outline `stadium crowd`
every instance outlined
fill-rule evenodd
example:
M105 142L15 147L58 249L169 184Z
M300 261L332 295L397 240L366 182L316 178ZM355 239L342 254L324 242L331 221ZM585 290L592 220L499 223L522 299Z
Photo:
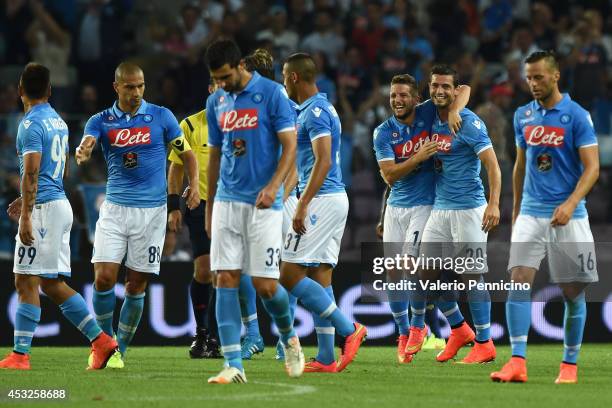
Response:
M318 86L338 109L342 122L342 173L352 203L342 253L344 257L358 256L359 242L373 240L383 186L372 150L372 128L389 116L388 83L398 73L411 73L418 81L426 99L427 73L434 62L449 62L460 74L462 83L471 85L470 107L485 121L503 172L502 221L508 223L511 209L510 177L514 151L512 116L517 107L531 99L522 71L523 59L536 49L556 50L561 62L561 89L591 113L602 151L602 179L590 196L591 223L608 223L612 217L612 200L606 167L612 165L612 147L605 140L612 140L612 30L611 3L606 0L555 1L505 0L291 0L281 1L243 0L171 2L159 0L4 0L0 10L0 207L4 208L18 195L19 181L15 139L22 112L16 86L22 66L33 59L51 68L52 103L70 126L70 152L77 148L86 119L111 103L114 95L110 82L117 62L130 58L143 66L148 86L144 98L170 108L179 120L204 107L210 77L202 56L209 42L221 36L234 39L245 53L257 48L266 48L274 55L276 76L280 81L283 60L296 50L313 54L319 69ZM85 238L84 208L77 186L105 182L105 164L98 149L89 165L77 168L73 161L70 181L66 186L75 211L73 254L87 259L92 249ZM0 256L11 258L17 224L2 210L0 214ZM189 247L179 239L178 252Z

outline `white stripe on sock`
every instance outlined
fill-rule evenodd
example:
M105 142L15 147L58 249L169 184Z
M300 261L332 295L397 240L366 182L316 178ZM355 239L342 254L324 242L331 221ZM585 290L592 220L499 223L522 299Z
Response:
M528 337L529 336L526 335L522 336L510 337L510 342L513 343L526 343L528 339Z
M482 330L490 328L491 324L489 323L488 323L480 325L474 324L475 329L478 330Z
M335 328L333 327L315 327L315 330L317 334L335 335Z
M118 327L118 329L128 333L135 333L137 326L130 326L119 322Z
M33 337L34 332L14 330L14 336L17 337Z
M456 305L456 306L449 310L442 313L446 316L447 317L448 317L454 313L459 310L458 305Z
M425 308L421 309L416 309L412 307L411 306L411 310L413 314L421 315L425 314L426 310Z
M110 312L105 314L99 315L95 315L96 320L101 321L101 320L105 320L113 317L114 312Z
M222 346L221 348L223 353L236 352L242 351L241 350L241 348L240 344L233 344L235 345Z
M241 319L243 323L247 323L254 320L257 320L258 318L257 313L250 315L246 317L241 318Z
M93 317L89 314L77 325L77 329L80 331L82 331L85 326L89 321L93 320Z
M405 311L394 313L396 312L392 312L392 315L395 317L393 318L397 318L408 314L408 310L405 310Z
M576 345L572 346L565 344L564 343L564 348L570 350L576 350L574 351L580 350L581 346L581 344Z
M331 303L331 305L324 311L320 314L321 319L322 318L326 318L332 314L337 308L336 304L335 303Z

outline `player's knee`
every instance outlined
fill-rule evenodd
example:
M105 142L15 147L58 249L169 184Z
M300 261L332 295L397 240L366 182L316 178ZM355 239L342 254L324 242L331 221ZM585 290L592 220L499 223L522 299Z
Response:
M263 298L267 299L271 298L275 295L277 288L277 282L275 279L259 278L253 278L253 285L258 295Z
M204 255L197 257L194 261L194 279L200 283L206 284L212 282L213 275L210 269L210 259L208 255Z
M217 288L235 288L239 287L240 283L240 274L234 274L227 271L217 272Z
M133 296L141 294L146 291L147 284L147 280L145 279L130 279L126 281L125 286L125 292L130 295Z
M532 283L536 273L536 270L533 268L519 266L512 268L512 274L511 276L513 281L517 283Z
M99 272L101 273L96 273L94 283L96 291L107 291L113 288L116 282L114 275L109 273Z
M573 300L577 298L582 294L584 290L584 286L582 285L574 285L571 284L567 285L561 285L561 288L564 298L569 300Z

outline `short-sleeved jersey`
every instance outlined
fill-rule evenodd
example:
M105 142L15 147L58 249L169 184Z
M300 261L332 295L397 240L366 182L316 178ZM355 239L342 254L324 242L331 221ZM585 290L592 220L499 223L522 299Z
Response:
M485 198L483 184L480 177L481 165L479 154L492 146L485 124L478 116L468 109L463 109L460 114L462 119L462 126L455 138L451 133L447 123L442 121L437 114L432 127L432 138L438 142L438 150L434 157L434 165L436 184L436 196L433 209L457 210L477 208L487 203Z
M429 100L415 107L415 117L412 125L406 125L400 122L393 116L388 119L376 128L373 135L373 144L377 162L393 160L397 163L401 163L415 154L425 142L432 141L430 131L435 115L435 105ZM394 183L387 202L389 206L404 208L422 205L433 205L435 193L435 186L432 160L427 160L419 165L415 170Z
M292 108L295 113L296 123L297 121L297 117L299 105L294 101L290 99L289 101ZM291 189L290 194L289 192L289 197L296 196L297 198L297 194L299 189L299 176L298 179L298 183L296 183L295 187Z
M206 112L209 129L209 146L221 148L220 174L215 199L222 201L235 201L248 203L254 205L258 194L269 182L277 168L282 148L276 133L295 130L295 113L291 106L286 92L283 86L254 72L246 87L239 93L229 93L220 88L208 98ZM282 210L282 196L283 192L281 187L272 208Z
M314 165L315 159L312 143L320 137L331 137L331 166L317 195L331 194L345 191L340 166L341 121L334 107L327 99L325 95L318 93L305 101L298 107L297 128L297 157L296 161L299 181L298 187L300 191L304 191L309 180Z
M520 213L539 217L551 217L556 207L562 203L572 194L583 171L578 148L597 145L597 139L589 113L572 100L567 94L563 94L563 99L552 108L547 110L535 100L518 108L514 117L514 127L517 146L525 149L526 159L526 168ZM584 198L574 210L573 218L583 218L587 216Z
M35 203L40 204L66 198L63 185L63 177L68 150L68 128L66 124L53 108L47 103L35 105L27 112L19 124L16 143L21 179L24 175L24 156L30 153L41 152L41 158L38 179L38 188Z
M109 202L127 207L148 208L161 206L166 203L167 188L166 173L167 145L182 135L181 128L171 111L163 107L148 103L143 100L139 109L133 116L121 111L116 103L111 107L91 117L85 127L84 136L93 136L100 143L108 168L108 176L106 198ZM182 148L187 151L189 148L186 143Z
M180 123L180 126L186 139L195 155L197 160L199 172L199 195L202 200L206 200L208 190L207 186L208 162L209 158L208 135L208 127L206 115L206 109L184 118ZM168 157L171 162L183 165L183 162L179 155L172 149Z

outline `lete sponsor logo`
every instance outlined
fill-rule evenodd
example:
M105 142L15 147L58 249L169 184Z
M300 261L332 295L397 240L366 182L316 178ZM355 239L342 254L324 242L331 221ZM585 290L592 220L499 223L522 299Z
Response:
M406 159L417 153L424 144L432 140L430 136L428 131L422 131L416 135L406 142L393 146L396 157L400 159ZM392 137L399 137L399 134L397 132L393 132Z
M438 143L438 147L437 151L443 153L449 153L451 150L451 148L453 137L452 135L439 134L435 133L432 136L432 141L436 141Z
M124 147L150 144L151 142L150 127L136 127L138 128L115 129L108 130L108 135L111 146L120 147Z
M562 147L564 144L564 136L565 130L564 128L538 125L539 126L526 126L524 134L527 144L533 146L556 147Z
M232 110L227 112L223 112L220 118L220 126L222 131L225 132L253 129L258 127L258 109L240 109L238 110Z

